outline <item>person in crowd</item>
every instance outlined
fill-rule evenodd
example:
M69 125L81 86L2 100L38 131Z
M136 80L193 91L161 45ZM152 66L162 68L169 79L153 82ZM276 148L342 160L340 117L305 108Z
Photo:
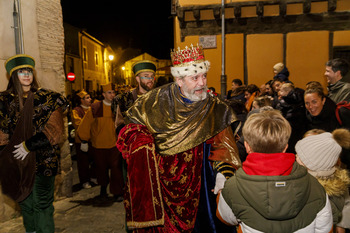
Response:
M235 90L231 92L230 97L231 95L230 99L226 99L227 101L234 100L238 100L242 102L243 103L245 103L246 102L245 95L246 86L245 85L241 85L243 86L240 86L236 88L235 89Z
M306 89L304 95L304 99L306 110L306 131L312 129L322 129L328 132L331 132L340 126L336 118L336 114L335 113L336 109L336 105L331 99L326 97L324 93L323 88L319 87L311 88Z
M295 149L297 153L296 160L300 165L305 166L310 174L315 177L324 188L330 200L332 210L334 227L337 233L345 232L344 228L346 225L350 226L350 216L346 215L342 216L342 212L345 204L345 198L349 196L349 192L350 178L347 170L342 168L338 165L339 157L343 147L349 149L350 147L350 132L345 129L335 129L332 133L323 131L319 132L307 132L305 137L296 144Z
M260 89L254 84L250 84L246 87L245 91L245 95L244 96L246 100L246 103L245 103L247 111L249 112L252 108L253 100L254 102L255 97L258 97L260 93Z
M274 92L272 86L273 80L269 80L269 81L265 83L265 95L273 97L274 96Z
M288 146L288 141L291 131L288 121L276 110L253 114L248 118L243 128L244 144L249 155L241 168L237 170L235 175L225 182L224 187L220 193L218 199L217 215L225 223L231 225L239 225L241 232L301 232L329 232L332 228L332 212L330 202L322 185L307 172L306 168L295 162L295 155L291 153L285 153Z
M228 91L226 99L228 100L232 98L233 97L232 93L233 94L237 88L243 85L241 80L239 79L233 79L231 85L231 90Z
M277 78L273 80L271 84L271 85L273 89L273 93L274 91L275 95L278 95L278 91L279 92L281 87L283 83L285 83L282 79L278 78Z
M26 232L51 233L55 231L53 214L54 210L53 202L54 198L54 189L55 177L58 171L60 150L59 149L59 143L62 143L64 130L63 118L63 114L67 107L67 99L60 94L40 87L34 74L35 64L35 60L31 56L23 54L19 54L7 59L5 66L6 70L10 77L6 91L0 93L0 177L2 192L18 202L21 208L21 212L23 217L23 222Z
M279 93L280 89L283 84L284 82L285 84L285 82L281 80L283 79L278 78L274 79L271 83L271 87L273 88L273 99L272 104L273 108L277 108L276 107L279 101Z
M216 89L213 87L209 87L208 89L211 93L215 94L216 93Z
M272 101L270 97L268 96L258 96L260 97L256 97L253 101L252 106L252 110L254 109L258 109L265 106L271 106Z
M134 63L132 67L133 72L136 80L138 84L137 88L133 89L132 91L128 91L115 97L112 102L112 113L116 116L115 121L115 126L117 135L122 127L124 127L124 121L125 113L132 105L138 97L146 93L154 88L155 80L156 66L154 62L149 60L142 60Z
M242 101L234 99L230 99L232 100L227 101L227 103L233 110L238 120L232 123L231 126L233 133L236 129L238 133L234 133L236 136L236 142L242 135L242 130L244 123L246 120L248 112L247 111L245 107L245 105Z
M302 138L305 131L305 110L306 112L304 101L304 90L300 88L294 87L293 83L284 83L281 87L279 93L279 100L275 108L281 111L282 114L287 120L290 124L292 129L291 135L288 143L289 147L288 146L287 152L291 153L295 153L294 149L296 142Z
M82 142L81 147L82 151L92 149L93 151L94 161L96 165L96 174L98 183L100 186L100 194L97 199L102 202L107 201L108 197L107 189L108 183L110 192L114 197L114 201L121 202L123 199L123 188L124 186L122 170L122 158L118 150L115 146L117 138L115 133L114 122L114 116L111 110L111 105L112 101L115 96L114 85L110 84L102 85L102 94L104 98L102 101L93 103L86 113L77 131L78 135ZM92 148L88 148L88 141L91 141Z
M323 89L323 87L321 83L317 81L311 81L306 84L306 89L319 88Z
M350 83L345 82L343 81L343 77L348 73L349 69L349 64L346 60L339 58L334 58L336 59L329 60L326 64L326 70L324 75L326 76L328 84L328 96L337 104L342 101L350 101Z
M81 184L83 188L91 188L90 182L97 184L94 164L93 159L93 155L91 151L92 150L88 150L89 145L85 144L81 148L81 141L78 135L75 135L75 144L77 160L77 166L79 179ZM81 103L73 109L71 119L76 132L83 118L88 110L89 110L92 103L92 100L89 94L85 90L81 90L83 91L78 92L76 96L80 99L78 101ZM91 148L91 142L90 145Z
M161 76L157 78L157 81L155 87L163 86L164 85L171 82L171 80L169 80L169 77Z
M289 72L287 68L283 63L278 63L273 66L274 75L275 75L273 79L274 79L274 80L278 78L279 79L280 79L284 82L289 82Z
M231 127L232 123L237 120L235 115L230 107L218 97L207 91L207 73L209 69L209 61L205 60L204 53L201 47L191 46L181 50L172 51L171 55L172 61L171 73L175 78L175 82L150 91L137 99L134 104L126 113L128 123L119 134L117 145L127 162L128 181L126 186L125 203L128 228L143 232L235 232L234 228L225 226L215 216L216 205L215 200L217 191L222 188L223 183L241 165Z
M259 89L260 90L259 93L260 93L259 96L265 96L266 94L266 85L264 84L262 84Z

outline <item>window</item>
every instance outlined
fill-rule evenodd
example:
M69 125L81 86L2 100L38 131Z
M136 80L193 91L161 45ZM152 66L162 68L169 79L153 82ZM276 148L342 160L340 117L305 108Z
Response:
M87 62L87 48L85 47L83 47L83 61L86 62Z
M98 61L99 55L98 57L98 52L95 52L95 65L98 66Z

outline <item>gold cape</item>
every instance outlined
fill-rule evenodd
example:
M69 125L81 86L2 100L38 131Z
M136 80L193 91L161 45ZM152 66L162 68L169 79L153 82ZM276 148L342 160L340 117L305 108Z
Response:
M231 108L216 96L212 96L208 94L208 98L201 101L190 103L186 103L181 96L179 86L174 82L152 90L137 99L133 105L126 113L126 123L133 123L145 125L154 137L157 151L162 155L171 155L186 151L204 142L219 133L226 128L237 119Z

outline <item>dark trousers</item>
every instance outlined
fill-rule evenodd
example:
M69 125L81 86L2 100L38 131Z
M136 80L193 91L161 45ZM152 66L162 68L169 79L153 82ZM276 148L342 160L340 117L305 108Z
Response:
M105 188L109 183L110 185L109 189L111 194L116 195L123 195L123 189L124 185L122 169L122 158L121 154L116 147L108 149L102 149L94 148L93 152L96 165L96 170L97 180L100 186L105 186ZM110 175L108 174L110 169Z
M34 184L33 189L30 195L26 199L19 203L21 208L21 212L23 217L23 222L26 232L47 233L54 233L55 229L54 224L54 217L53 219L54 208L53 204L54 198L54 186L55 176L50 176L36 175Z
M76 148L77 162L77 166L80 183L83 184L90 181L90 178L96 178L95 165L95 163L93 157L93 151L90 143L88 152L84 152L80 150L80 143L76 143Z

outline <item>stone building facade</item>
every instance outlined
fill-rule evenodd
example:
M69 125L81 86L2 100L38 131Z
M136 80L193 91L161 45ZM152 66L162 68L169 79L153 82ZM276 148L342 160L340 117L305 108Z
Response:
M36 62L36 73L40 86L64 94L65 90L65 76L63 67L64 59L64 36L62 12L61 4L59 0L27 0L20 3L21 10L23 37L24 53L33 56ZM6 59L16 54L13 17L14 1L0 1L0 91L5 90L8 82L8 76L3 65ZM67 136L61 147L61 174L56 177L56 198L68 196L72 195L72 165L69 146ZM0 222L6 221L14 216L18 215L19 208L15 202L0 193Z

